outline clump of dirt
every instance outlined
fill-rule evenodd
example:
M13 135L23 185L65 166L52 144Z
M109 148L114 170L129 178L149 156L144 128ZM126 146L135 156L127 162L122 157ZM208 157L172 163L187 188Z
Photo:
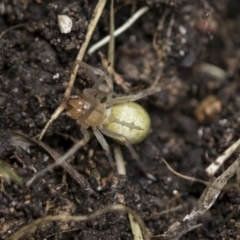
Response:
M162 87L161 92L138 101L149 112L152 123L152 130L147 139L134 147L147 171L156 177L157 181L151 181L142 173L128 151L123 147L123 157L127 164L127 177L119 176L118 183L114 185L113 171L98 141L94 138L77 152L70 165L88 181L95 194L81 188L74 178L59 167L42 175L29 187L1 178L0 197L0 239L6 239L23 227L37 219L49 215L87 215L110 204L122 203L137 212L142 218L152 235L159 235L166 231L171 224L181 219L192 210L205 188L203 184L182 179L171 172L163 162L163 157L174 170L182 174L207 181L209 180L205 170L219 155L239 138L240 121L239 74L239 48L240 44L239 17L240 2L234 0L208 1L193 2L178 0L172 1L153 0L128 2L118 0L115 4L115 28L121 26L141 7L148 6L149 10L126 31L116 38L115 61L115 70L124 80L129 92L114 81L115 95L135 93L156 83ZM39 145L21 140L17 147L12 144L13 129L32 137L39 134L54 111L61 102L78 51L85 39L87 28L96 5L96 1L17 1L3 0L0 7L0 159L9 165L26 182L36 173L53 163L52 157ZM32 231L26 239L109 239L133 239L128 219L124 212L110 212L90 220L81 222L47 222ZM199 221L202 225L184 235L181 239L237 239L240 234L240 201L239 192L231 185L222 192L214 205ZM82 138L78 124L63 113L50 127L42 141L61 156L73 145L71 138L78 139ZM107 35L110 29L109 20L110 3L105 8L94 32L89 47ZM63 35L59 30L57 19L58 14L66 14L72 19L73 25L71 32ZM73 90L76 94L93 85L92 81L83 77L83 73L79 71ZM91 55L85 54L84 61L95 67L102 68L100 56L96 52ZM235 152L230 160L223 165L217 175L225 170L239 154ZM101 47L100 51L107 56L108 45ZM112 152L115 144L112 139L107 139ZM232 178L230 183L236 183L236 178Z

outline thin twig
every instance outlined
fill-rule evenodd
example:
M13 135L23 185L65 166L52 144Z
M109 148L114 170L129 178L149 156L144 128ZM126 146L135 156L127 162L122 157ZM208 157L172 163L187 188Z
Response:
M196 178L187 176L179 173L174 170L167 162L166 160L162 158L162 160L166 166L172 173L181 178L188 180L188 181L199 182L206 185L207 186L209 186L209 182L204 181Z
M116 37L121 34L125 31L137 20L149 10L149 9L150 8L145 6L140 9L131 17L120 27L116 30L114 32L114 37ZM90 55L94 53L97 50L109 42L110 39L110 35L107 36L95 44L89 49L87 53Z
M114 81L115 79L116 84L117 84L122 87L125 91L127 93L129 93L130 89L129 91L129 85L130 85L129 83L124 81L124 80L121 76L121 75L116 72L115 71L113 67L111 66L113 65L109 65L109 61L102 55L104 54L99 53L100 59L101 57L102 66L106 69L107 69L108 72L110 76L113 76Z
M22 24L18 24L11 27L1 32L0 36L0 40L3 36L4 35L8 32L15 29L23 27L26 27L30 24L26 23L20 23Z
M236 173L239 164L237 158L233 164L223 173L217 178L211 181L203 192L201 196L193 209L190 214L187 214L183 219L172 224L165 233L153 237L153 239L166 240L179 240L183 235L199 226L196 223L200 217L208 211L213 205L216 201L219 195L231 177L232 178Z
M114 56L115 44L114 31L115 27L114 14L114 0L111 0L110 17L110 40L108 48L108 60L112 67L113 69L114 67ZM111 73L110 78L113 79L113 75Z
M142 219L138 214L128 207L119 204L117 205L111 205L97 211L93 213L88 215L76 216L66 216L62 215L56 216L47 216L36 220L28 225L25 226L20 229L7 239L8 240L17 240L21 238L25 237L29 234L34 233L39 226L45 222L50 222L55 221L53 222L60 221L65 222L76 221L80 222L81 221L88 221L96 218L101 215L111 212L120 211L124 211L132 215L134 219L141 227L144 237L145 240L150 240L150 237L147 231L145 224Z
M88 141L90 137L90 135L86 136L84 136L84 138L76 143L63 155L55 159L56 162L41 170L30 179L26 184L28 186L30 186L37 178L46 173L46 172L51 170L57 166L61 165L66 166L66 160L72 157L77 150L84 145L85 145L86 141ZM92 193L92 190L90 186L86 180L81 175L82 181L81 186L87 191L91 191ZM66 167L65 168L66 170Z
M37 145L44 149L56 162L56 163L50 165L49 168L45 168L41 171L40 171L36 174L27 182L27 186L31 185L36 178L47 171L48 171L55 167L59 165L61 165L64 169L81 187L87 191L92 192L94 192L91 188L87 180L72 167L67 161L63 161L59 162L60 158L60 156L57 152L52 149L47 145L41 141L38 140L30 137L22 133L14 131L12 131L12 138L11 140L13 145L18 145L19 140L20 141L27 141L29 142ZM16 139L17 136L20 139Z
M70 80L68 84L68 86L64 95L65 98L70 96L72 87L74 83L78 69L82 60L89 43L92 36L94 30L102 13L103 10L106 3L106 0L100 0L97 5L94 11L92 20L91 21L88 27L88 29L87 33L85 37L85 40L82 45L77 56L76 61L78 63L76 63L70 78Z
M117 167L117 170L118 174L126 175L126 170L124 161L121 148L119 145L116 145L114 148L114 155ZM134 240L143 240L143 238L141 230L139 223L134 220L132 215L130 214L128 214L128 216L131 228L133 234Z
M227 149L213 162L206 168L206 173L211 177L215 175L215 174L218 170L229 157L239 148L240 144L240 139L239 139Z

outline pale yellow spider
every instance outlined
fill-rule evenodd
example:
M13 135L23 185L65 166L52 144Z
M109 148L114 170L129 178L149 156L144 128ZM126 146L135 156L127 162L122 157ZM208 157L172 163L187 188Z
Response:
M115 140L119 143L125 145L129 150L134 158L138 163L142 171L151 179L155 179L152 175L147 173L139 160L138 155L131 145L141 142L149 133L151 125L150 118L145 109L135 102L137 100L160 91L161 87L146 89L136 94L127 96L118 97L107 100L107 96L113 93L113 86L109 77L102 71L100 69L94 68L86 64L81 62L81 67L83 67L89 72L90 76L95 83L92 88L85 88L81 96L71 96L67 102L67 106L63 106L67 111L68 116L76 120L77 124L81 126L81 131L84 137L69 150L61 159L61 161L65 160L74 154L78 149L89 141L90 137L88 130L90 128L92 129L96 137L106 152L106 154L115 171L115 165L108 145L103 135L105 135ZM54 120L50 119L41 133L40 137L41 139L50 124Z

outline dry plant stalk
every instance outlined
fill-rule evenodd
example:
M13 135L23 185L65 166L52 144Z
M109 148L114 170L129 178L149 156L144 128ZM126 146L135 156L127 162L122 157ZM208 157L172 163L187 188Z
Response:
M99 54L101 59L102 65L108 72L110 76L114 76L114 79L117 84L123 88L125 92L129 93L129 83L125 82L125 81L121 76L121 75L116 72L112 66L113 65L109 65L109 62L101 53Z
M180 239L183 235L199 226L200 225L196 225L197 220L207 211L210 209L227 183L229 179L233 177L236 173L239 165L239 159L236 159L232 165L224 172L218 177L212 180L202 194L197 203L193 209L190 214L186 215L182 220L183 221L178 221L171 225L165 233L161 235L154 236L153 239L166 240L176 240Z
M240 139L239 139L227 149L213 162L207 167L206 172L210 177L214 176L215 174L218 170L229 157L239 148L240 144Z
M145 240L150 240L150 236L148 234L145 224L139 215L135 212L129 208L119 204L117 205L110 205L104 208L105 209L98 210L92 214L79 216L47 216L36 220L28 225L27 225L23 227L17 231L11 236L6 239L7 240L17 240L27 236L27 235L32 234L35 232L40 225L46 222L61 221L88 221L98 217L101 215L111 212L120 211L124 211L132 215L133 219L138 223L141 228L143 235Z
M162 159L162 160L166 166L172 173L181 178L188 180L188 181L199 182L206 185L207 186L211 185L210 183L196 178L187 176L179 173L172 168L167 162L165 159Z
M149 7L145 6L144 6L136 12L120 27L114 31L113 35L116 37L121 34L125 31L137 20L148 11L149 11ZM90 48L89 47L88 54L90 55L92 54L101 47L108 43L110 40L111 35L108 35L101 40L95 44Z
M94 192L92 188L90 186L87 180L80 174L66 161L60 162L59 164L60 155L55 151L47 145L41 141L37 140L19 132L11 131L12 135L11 142L12 145L21 147L24 144L32 145L34 144L39 146L45 150L55 161L55 163L48 166L37 173L25 184L29 187L37 178L41 176L48 171L52 170L55 167L59 165L63 167L66 172L80 185L82 190L83 189L85 190L89 193L88 194Z
M118 145L114 147L114 155L117 167L117 170L118 174L125 175L126 175L126 170L122 153L121 149L122 148ZM135 221L132 214L128 214L128 216L131 228L133 234L134 240L143 240L143 236L141 231L141 227L138 222Z

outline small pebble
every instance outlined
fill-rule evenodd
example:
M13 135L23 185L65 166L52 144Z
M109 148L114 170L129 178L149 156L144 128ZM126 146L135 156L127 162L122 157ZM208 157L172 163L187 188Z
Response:
M72 28L72 22L71 18L66 15L58 15L58 24L60 32L64 34L70 33Z

